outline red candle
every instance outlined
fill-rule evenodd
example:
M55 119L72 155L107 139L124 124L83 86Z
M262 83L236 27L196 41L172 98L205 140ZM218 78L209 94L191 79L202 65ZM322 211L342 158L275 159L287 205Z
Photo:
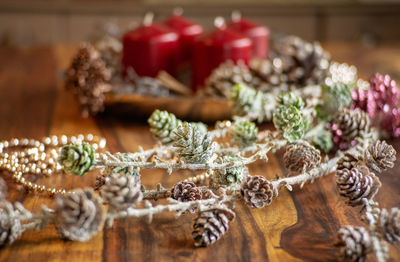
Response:
M244 19L238 11L234 11L232 14L232 20L228 27L228 28L237 32L251 39L253 46L253 54L252 52L253 57L267 58L269 46L269 29L264 26L258 25L255 23L248 20Z
M131 66L139 76L146 76L155 77L160 70L165 70L171 74L175 74L175 66L177 59L179 45L178 44L178 34L163 25L153 23L153 14L151 13L146 14L142 25L124 34L123 39L123 46L122 61L124 72Z
M179 46L180 44L179 53L179 61L181 63L190 61L193 46L196 39L198 37L204 32L203 27L199 24L194 23L187 19L182 16L183 12L182 8L176 8L173 12L172 16L164 22L164 24L174 30L178 34L179 38Z
M227 28L223 18L221 17L217 17L214 22L216 29L207 35L198 39L194 45L192 73L192 86L194 91L204 84L204 80L211 74L212 70L219 66L222 63L228 60L232 60L234 62L241 60L247 64L251 58L252 48L252 44L250 39L238 33Z

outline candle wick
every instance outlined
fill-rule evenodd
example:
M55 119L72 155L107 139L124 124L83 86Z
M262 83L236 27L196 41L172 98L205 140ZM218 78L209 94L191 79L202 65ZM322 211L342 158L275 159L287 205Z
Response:
M154 13L152 12L147 12L144 17L143 20L143 24L144 26L148 26L152 25L154 17Z
M184 10L183 9L182 7L175 7L173 10L173 14L179 16L183 15Z
M224 28L226 26L225 21L225 19L223 17L219 16L215 18L214 21L214 26L218 28Z
M238 10L233 10L231 16L231 18L233 22L237 22L241 20L242 15L240 11Z

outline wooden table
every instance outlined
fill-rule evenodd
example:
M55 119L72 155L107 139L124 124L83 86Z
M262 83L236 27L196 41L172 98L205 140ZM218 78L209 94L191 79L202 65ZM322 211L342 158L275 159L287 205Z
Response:
M0 251L0 261L219 261L335 261L335 250L333 246L338 228L348 224L359 225L359 209L347 207L337 193L335 187L334 176L330 175L312 184L306 185L302 191L295 187L293 192L281 191L280 195L269 207L262 209L251 209L241 204L236 207L237 217L232 224L229 232L212 247L194 249L191 235L192 217L187 214L175 221L172 214L158 215L150 226L142 219L127 219L116 222L113 228L105 230L86 243L62 241L52 225L41 232L27 231L18 241ZM112 152L137 150L139 143L145 148L151 147L154 141L146 125L130 118L118 119L111 116L84 119L80 117L77 104L71 94L65 92L62 88L61 72L68 64L74 49L67 46L22 49L0 50L0 139L9 139L13 137L25 137L40 138L47 135L90 133L106 136L108 149ZM384 46L371 49L351 44L326 44L326 48L331 51L333 59L358 65L362 77L366 77L375 72L390 73L396 80L400 81L400 48L394 46ZM381 175L383 186L376 199L385 207L400 206L400 182L398 161L395 168ZM42 203L51 204L50 198L27 194L25 190L13 183L8 174L1 172L10 186L9 200L22 202L28 209L38 209ZM90 174L82 178L57 176L42 181L43 183L70 188L88 186L93 186L96 174ZM282 172L282 154L271 156L268 164L256 163L250 167L251 174L263 175L270 178ZM151 171L142 173L142 181L147 187L160 180L165 186L171 186L188 174L175 173L170 177L162 171ZM400 248L391 247L391 256L395 262L400 260ZM400 151L400 141L390 141L396 149Z

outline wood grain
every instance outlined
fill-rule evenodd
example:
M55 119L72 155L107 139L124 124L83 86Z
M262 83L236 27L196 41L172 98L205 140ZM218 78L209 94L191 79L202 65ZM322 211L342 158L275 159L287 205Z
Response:
M173 214L164 214L156 217L150 226L140 219L127 219L118 221L113 228L107 229L86 243L80 243L61 240L52 226L41 232L28 231L13 245L3 248L0 252L0 261L331 261L335 260L335 251L332 245L338 228L348 224L360 225L358 209L347 207L337 193L334 184L334 177L331 175L305 187L302 191L296 188L292 192L282 191L277 199L267 208L258 210L249 208L239 203L236 208L237 218L231 225L231 229L221 240L211 247L195 249L191 237L192 217L189 213L175 221ZM145 123L134 117L114 117L111 113L94 118L84 119L80 117L77 103L70 93L64 91L59 76L62 69L66 67L74 50L69 46L55 46L57 47L0 50L0 138L25 137L39 138L49 134L65 134L69 135L89 132L107 137L107 147L111 152L126 151L136 151L139 145L149 149L154 142ZM396 80L400 80L400 50L392 46L384 46L374 49L367 49L351 44L332 43L325 45L336 59L357 65L363 78L377 70L394 74ZM399 162L395 168L381 175L383 186L377 197L383 207L400 206L400 195ZM30 209L38 208L42 203L51 204L51 199L27 194L24 189L12 183L8 173L0 171L0 175L6 179L10 188L9 200L20 201ZM38 182L69 188L93 186L97 174L93 172L82 178L63 176L56 176L44 179L39 178ZM143 171L142 181L145 186L150 187L157 182L162 182L164 186L169 187L192 172L177 172L169 176L162 170ZM263 175L270 178L284 171L281 160L282 151L275 156L270 154L268 165L258 162L250 166L251 174ZM391 251L392 261L400 261L400 248L392 247ZM399 151L400 141L390 141Z

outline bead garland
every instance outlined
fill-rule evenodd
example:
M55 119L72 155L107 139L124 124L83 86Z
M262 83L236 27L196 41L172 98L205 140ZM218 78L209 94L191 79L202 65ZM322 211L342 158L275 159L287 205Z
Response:
M37 193L46 193L50 196L57 194L64 194L68 192L68 190L61 188L49 187L28 181L24 176L25 174L40 175L49 177L58 172L62 172L62 166L57 162L59 151L61 147L70 143L80 143L85 142L90 143L94 149L103 149L106 144L106 140L103 138L89 134L85 136L81 134L77 136L71 136L69 137L65 135L59 136L44 137L41 141L33 139L29 139L25 138L21 139L14 138L10 140L0 142L0 169L4 169L10 171L15 182L20 184L30 191Z

